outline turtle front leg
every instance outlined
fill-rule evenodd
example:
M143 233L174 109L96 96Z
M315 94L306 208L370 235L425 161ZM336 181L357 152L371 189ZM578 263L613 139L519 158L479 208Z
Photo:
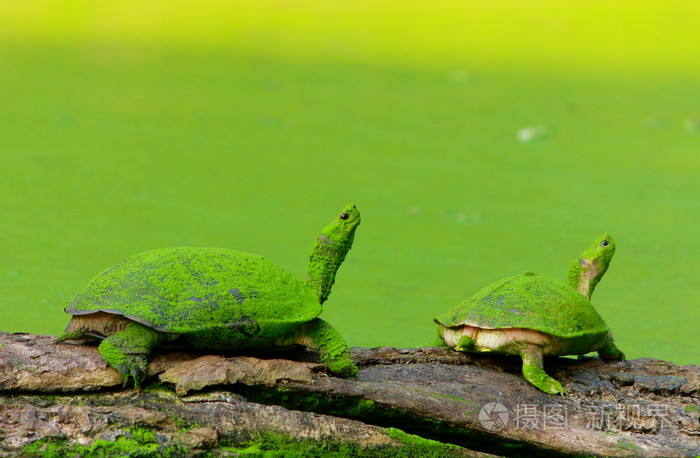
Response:
M606 362L611 361L621 361L625 360L625 356L623 352L616 347L613 337L611 332L609 332L607 338L604 343L602 347L597 351L600 357Z
M85 338L85 333L88 329L83 325L80 319L76 319L76 317L72 317L66 329L62 335L57 337L54 341L54 343L58 343L63 342L67 340L79 340Z
M129 324L123 330L108 337L101 342L98 348L99 352L108 364L115 369L123 376L125 385L133 378L134 387L138 388L140 384L147 376L148 356L153 348L161 342L162 334L155 330L135 322Z
M77 330L69 332L66 332L60 336L59 336L55 338L53 343L60 343L69 340L79 340L83 338L85 334L83 330L81 329L82 330Z
M331 373L343 378L356 377L359 371L357 367L351 359L349 355L349 349L341 334L328 323L320 318L317 318L300 326L287 335L279 339L275 343L276 346L302 345L319 353L321 363L325 364Z
M523 363L522 372L524 377L533 385L544 392L550 394L569 394L558 381L546 374L543 367L543 352L542 347L535 345L530 345L523 348L520 353Z

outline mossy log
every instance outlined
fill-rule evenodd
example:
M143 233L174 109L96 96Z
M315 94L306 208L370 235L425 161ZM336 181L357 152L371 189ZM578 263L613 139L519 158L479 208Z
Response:
M283 451L284 456L507 456L596 455L695 456L700 454L700 368L647 359L607 364L596 358L546 360L546 369L570 391L568 396L550 396L539 391L522 379L518 358L463 354L444 348L396 349L387 347L372 349L354 348L351 355L361 369L357 381L328 376L312 352L298 350L240 355L161 351L152 355L147 383L139 392L124 386L120 375L104 363L94 345L53 344L53 336L0 333L0 455L118 455L165 456L258 454L267 451Z

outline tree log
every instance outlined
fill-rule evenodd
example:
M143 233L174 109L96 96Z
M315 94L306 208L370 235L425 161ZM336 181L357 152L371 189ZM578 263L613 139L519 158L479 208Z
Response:
M140 391L124 386L121 376L105 364L94 345L54 344L52 336L0 333L0 454L80 454L139 453L144 456L249 453L257 451L294 451L301 456L323 456L334 453L357 456L453 456L520 455L697 456L700 452L700 367L645 359L606 364L597 358L550 358L545 361L546 370L567 388L569 396L546 395L527 383L520 373L520 361L517 357L466 354L443 348L397 349L386 347L372 349L352 348L352 357L361 369L357 381L328 376L311 351L296 350L240 354L210 354L165 350L152 354L147 383Z

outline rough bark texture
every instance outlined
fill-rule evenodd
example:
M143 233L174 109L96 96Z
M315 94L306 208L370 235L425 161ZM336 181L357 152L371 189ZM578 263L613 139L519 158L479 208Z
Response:
M311 352L293 351L241 356L164 352L152 355L147 386L139 392L123 387L121 377L104 363L94 345L54 344L52 336L0 333L0 454L140 454L144 456L205 454L218 455L255 453L264 450L286 450L285 454L316 455L390 456L521 455L624 455L695 456L700 454L700 368L647 359L607 364L595 358L579 359L554 358L546 361L546 369L568 389L570 396L550 396L539 391L522 379L518 358L463 354L444 348L396 349L387 347L374 349L353 348L352 355L361 370L357 381L328 377Z

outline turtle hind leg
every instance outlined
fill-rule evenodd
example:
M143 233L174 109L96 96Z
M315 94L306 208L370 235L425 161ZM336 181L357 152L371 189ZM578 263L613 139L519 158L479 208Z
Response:
M479 350L475 339L479 331L480 330L467 326L448 327L441 324L438 328L438 336L443 341L442 345L435 345L438 346L449 347L461 352L474 352Z
M477 345L475 340L471 337L467 335L460 336L460 338L456 346L455 345L455 350L463 352L475 352L477 349Z
M98 350L107 363L123 376L125 385L133 379L134 387L138 388L141 382L146 378L148 369L148 356L153 348L161 342L162 338L161 333L138 323L132 322L122 330L106 338L100 343Z
M607 362L610 361L621 361L625 360L625 356L623 352L616 347L613 337L610 331L602 347L597 351L601 359Z
M541 347L536 345L531 345L521 349L520 354L523 362L522 371L523 375L532 385L546 393L551 394L568 394L562 385L556 380L550 376L544 371L543 362L543 352Z
M276 346L287 346L295 344L301 345L318 352L320 357L320 362L326 365L331 373L343 378L356 377L358 373L358 369L350 357L348 347L345 341L338 331L325 321L319 318L317 318L300 326L287 335L279 339L275 343Z

